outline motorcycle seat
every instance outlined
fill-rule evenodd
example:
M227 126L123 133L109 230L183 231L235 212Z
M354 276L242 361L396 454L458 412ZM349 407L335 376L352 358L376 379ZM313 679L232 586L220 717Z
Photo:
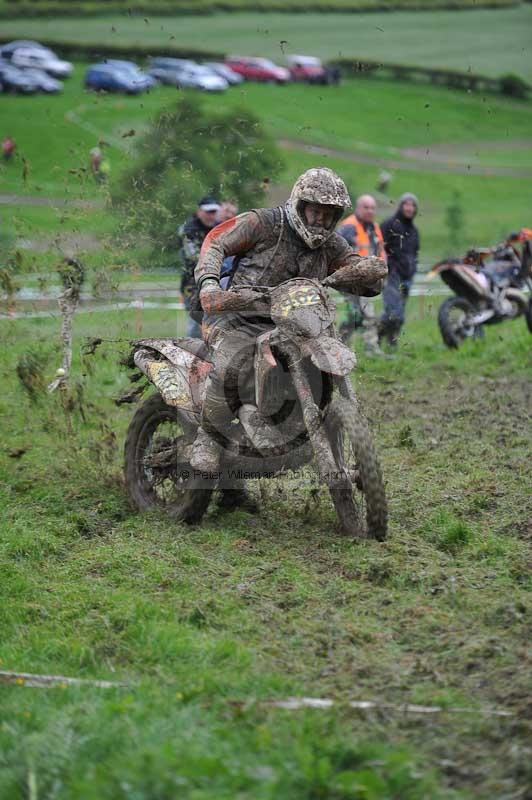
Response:
M184 337L173 340L175 345L206 361L210 362L211 360L209 347L207 345L204 341L196 338L188 337Z

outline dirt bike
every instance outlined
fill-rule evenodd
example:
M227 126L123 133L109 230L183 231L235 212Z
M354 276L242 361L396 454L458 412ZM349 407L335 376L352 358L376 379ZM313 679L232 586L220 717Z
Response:
M174 516L187 523L198 523L207 509L214 489L229 486L234 478L279 477L313 463L318 468L320 483L327 485L343 531L356 538L384 539L387 532L387 505L381 471L367 422L361 411L349 375L355 365L355 355L339 341L334 329L335 307L326 288L350 280L345 268L336 280L333 275L321 282L297 277L274 287L256 289L263 307L266 297L273 327L257 338L252 372L239 388L238 417L224 443L222 467L217 475L199 473L190 466L191 451L200 420L206 381L212 366L207 346L196 338L135 340L126 365L138 371L131 376L134 381L144 377L159 390L139 406L130 423L125 444L125 480L129 496L134 506L141 511L157 504L166 507Z
M476 338L483 335L483 325L498 323L524 315L529 331L532 332L532 298L526 295L526 289L532 293L532 229L525 228L517 233L511 234L505 242L490 248L478 248L469 250L463 258L446 260L436 264L429 274L429 279L438 274L457 296L445 300L439 308L438 323L444 343L451 348L458 348L466 338ZM521 253L516 247L521 243Z

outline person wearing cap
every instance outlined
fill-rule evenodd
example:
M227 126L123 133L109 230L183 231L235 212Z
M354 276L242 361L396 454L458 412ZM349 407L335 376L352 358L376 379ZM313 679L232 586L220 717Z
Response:
M381 259L361 259L336 231L336 225L351 203L347 189L342 179L328 168L313 168L298 177L287 203L280 207L252 210L215 227L205 238L195 273L201 305L205 314L203 333L212 354L213 366L207 381L200 426L192 451L190 463L194 470L216 471L238 406L241 383L252 368L256 338L275 327L269 312L269 297L262 292L263 287L274 287L291 278L300 277L321 281L339 268L353 266L357 272L356 293L365 296L374 296L380 293L387 268ZM237 255L237 267L233 273L231 287L238 290L237 294L221 289L220 278L224 258ZM245 487L235 487L231 502L233 507L246 503ZM256 310L257 294L262 304L262 313ZM252 316L245 313L248 306L255 309Z
M196 211L180 228L178 233L180 242L180 253L182 264L182 274L180 287L186 309L189 313L191 300L195 286L194 273L199 257L202 245L208 233L218 222L218 215L220 211L220 205L217 199L211 195L207 195L200 200ZM201 326L189 316L186 328L186 335L193 338L201 338Z
M417 196L408 192L400 197L395 214L383 222L381 226L387 256L388 274L382 294L384 309L379 326L379 340L386 341L393 347L397 345L399 336L405 317L405 307L417 268L420 240L418 230L414 223L419 207Z
M363 194L357 198L354 212L342 221L336 230L348 243L359 256L366 258L370 256L375 256L386 260L383 236L379 225L375 220L377 205L374 197L370 194ZM378 340L378 325L373 303L370 298L362 298L349 294L348 316L339 329L340 336L347 343L355 330L363 328L362 336L367 355L382 355Z

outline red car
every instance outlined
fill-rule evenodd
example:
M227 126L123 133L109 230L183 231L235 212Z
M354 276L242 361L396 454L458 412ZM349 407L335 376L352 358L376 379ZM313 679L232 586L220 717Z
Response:
M288 66L292 80L301 82L305 82L315 84L331 84L339 82L339 75L338 71L333 69L324 67L320 59L316 57L297 55L292 55L287 57Z
M271 61L264 58L242 57L227 57L225 63L233 71L241 75L248 80L281 84L284 84L290 80L290 73L286 68L278 66Z

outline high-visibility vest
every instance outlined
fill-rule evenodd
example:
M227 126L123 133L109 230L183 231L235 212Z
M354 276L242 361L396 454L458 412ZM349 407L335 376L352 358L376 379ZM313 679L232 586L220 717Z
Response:
M355 227L356 235L355 251L362 257L368 257L370 254L370 241L369 234L354 213L340 223L341 227L349 225ZM386 258L385 254L384 243L382 232L378 223L373 223L375 232L378 242L378 251L376 255L381 258Z

